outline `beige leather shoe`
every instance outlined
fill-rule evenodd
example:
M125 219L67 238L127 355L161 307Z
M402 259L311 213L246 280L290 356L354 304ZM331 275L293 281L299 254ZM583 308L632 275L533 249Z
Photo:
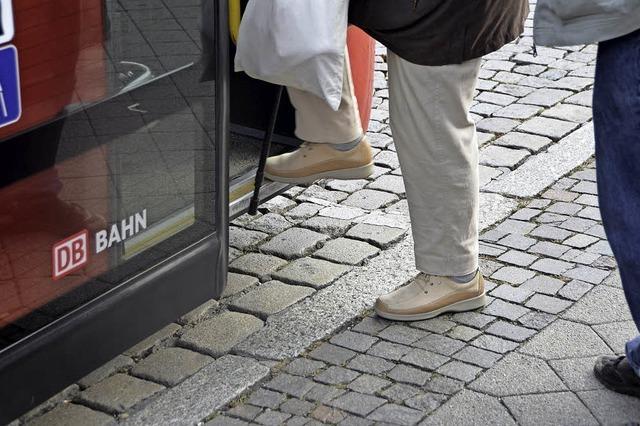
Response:
M483 277L479 271L474 279L466 284L459 284L445 277L432 276L421 274L407 285L379 298L376 303L375 310L380 317L397 321L414 321L423 320L435 317L446 312L459 312L477 309L486 305L486 298Z
M286 183L303 184L311 183L320 179L329 178L346 180L351 179L364 179L371 175L374 169L371 148L365 137L354 149L347 151L338 151L329 144L312 143L304 142L300 148L292 152L268 158L265 170L265 177L273 181Z

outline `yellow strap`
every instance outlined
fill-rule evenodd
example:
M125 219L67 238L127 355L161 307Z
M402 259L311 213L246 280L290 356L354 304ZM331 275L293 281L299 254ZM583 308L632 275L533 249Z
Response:
M229 0L229 24L231 37L234 43L238 42L237 41L241 19L241 0Z

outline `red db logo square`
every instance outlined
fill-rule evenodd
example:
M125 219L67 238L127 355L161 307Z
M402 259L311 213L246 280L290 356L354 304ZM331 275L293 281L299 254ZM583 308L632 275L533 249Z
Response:
M52 253L52 263L53 279L58 280L79 269L88 263L88 230L83 231L55 244Z

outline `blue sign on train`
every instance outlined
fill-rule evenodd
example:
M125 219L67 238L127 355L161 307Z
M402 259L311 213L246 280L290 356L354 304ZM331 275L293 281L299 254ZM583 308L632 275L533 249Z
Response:
M16 122L20 119L22 112L20 90L18 55L16 47L12 45L10 45L0 48L0 128Z

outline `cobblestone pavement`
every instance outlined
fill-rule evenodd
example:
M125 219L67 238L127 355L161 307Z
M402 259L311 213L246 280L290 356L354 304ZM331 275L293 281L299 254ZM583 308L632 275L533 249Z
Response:
M482 269L490 283L490 304L483 310L409 324L389 323L369 314L375 298L407 282L415 273L408 211L399 163L389 128L385 50L378 48L373 118L368 132L376 154L376 172L369 180L323 181L308 187L296 187L263 206L259 217L242 216L232 224L229 285L220 301L212 301L175 321L14 423L42 425L71 424L242 424L249 422L264 424L414 424L620 424L640 420L639 401L605 391L590 373L595 356L622 351L624 341L637 332L629 317L597 207L590 106L596 48L592 46L557 49L538 48L538 56L532 56L530 31L520 40L485 58L473 114L480 130Z

